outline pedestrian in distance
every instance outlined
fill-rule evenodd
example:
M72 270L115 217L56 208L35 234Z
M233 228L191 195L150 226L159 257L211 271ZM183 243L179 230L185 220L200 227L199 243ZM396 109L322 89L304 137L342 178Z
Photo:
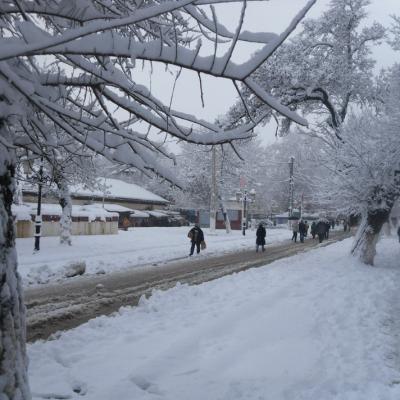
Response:
M397 231L398 239L399 237L399 243L400 241L400 224Z
M325 238L328 239L329 239L329 233L331 226L330 222L327 219L325 222L326 229L325 232Z
M256 234L256 252L258 252L259 248L260 245L263 253L265 251L265 247L264 247L266 243L265 239L266 235L266 230L263 224L261 223L260 223L257 229Z
M295 219L292 223L292 229L293 233L292 237L292 241L297 242L297 238L299 230L299 222L296 220Z
M198 255L200 253L200 249L205 249L205 247L204 234L199 225L199 224L196 223L194 227L188 232L188 236L191 241L190 256L192 256L194 252L195 247L196 247L196 251Z
M319 243L322 243L325 238L326 238L327 222L327 221L323 219L319 219L316 224L316 234L318 235Z
M311 225L311 232L310 230L313 239L315 239L316 233L316 223L314 220Z
M299 225L300 242L303 243L304 243L304 238L306 235L306 225L304 221L302 220L300 220Z
M309 236L308 235L309 226L308 221L305 221L305 237Z

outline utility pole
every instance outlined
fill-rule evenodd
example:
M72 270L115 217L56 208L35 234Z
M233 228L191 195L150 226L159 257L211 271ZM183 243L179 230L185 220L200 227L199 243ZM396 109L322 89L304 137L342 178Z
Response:
M242 201L242 234L244 237L246 233L247 223L247 191L248 190L244 189Z
M290 175L289 182L289 217L292 217L293 215L294 194L294 162L295 158L293 156L290 158L289 165L289 171Z
M301 196L300 209L300 219L304 218L302 217L303 213L303 206L304 198L304 194L303 192Z
M43 156L41 156L40 163L39 171L38 190L37 213L35 219L35 233L34 252L39 252L40 248L41 229L42 225L41 204L42 196L43 174Z
M217 175L216 166L216 151L215 146L212 146L212 181L211 188L210 211L210 232L215 232L216 227L217 207L217 180L216 173Z

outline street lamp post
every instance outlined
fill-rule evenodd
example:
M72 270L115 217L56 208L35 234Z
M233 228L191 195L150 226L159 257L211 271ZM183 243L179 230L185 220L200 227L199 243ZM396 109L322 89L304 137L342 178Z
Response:
M294 162L295 160L293 156L290 158L289 165L289 217L292 217L293 213L294 193L294 176L293 178L294 172Z

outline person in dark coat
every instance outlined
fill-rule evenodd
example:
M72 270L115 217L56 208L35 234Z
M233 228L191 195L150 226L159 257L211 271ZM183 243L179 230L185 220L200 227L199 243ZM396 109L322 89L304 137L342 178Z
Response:
M399 243L400 241L400 227L399 225L397 232L398 237L399 239Z
M315 239L316 233L316 223L314 220L311 225L311 232L310 230L313 239Z
M201 244L204 240L204 234L199 225L195 223L195 226L189 231L188 236L190 238L191 242L190 256L192 256L193 255L195 246L196 246L196 251L198 255L200 252Z
M308 221L305 221L305 237L309 236L308 235L309 226Z
M304 221L302 220L300 220L299 225L300 242L303 243L304 243L304 238L306 235L306 225Z
M322 243L324 239L326 236L327 224L325 220L321 220L321 219L317 221L316 226L316 234L318 235L319 243Z
M260 223L256 232L256 252L258 252L259 246L261 246L264 253L265 249L265 244L266 230L262 223Z
M329 239L329 233L331 226L329 221L326 221L325 224L326 225L325 236L326 239Z

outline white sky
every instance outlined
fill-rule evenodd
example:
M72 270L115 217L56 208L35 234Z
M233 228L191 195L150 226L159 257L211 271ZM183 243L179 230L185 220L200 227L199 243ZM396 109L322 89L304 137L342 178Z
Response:
M224 113L235 103L237 96L236 92L231 82L202 75L202 80L204 93L205 109L201 106L199 86L197 75L190 72L182 72L176 86L173 103L173 107L211 121L219 115ZM293 17L306 4L308 0L273 0L263 3L253 2L248 2L244 30L255 31L272 31L278 33L285 29ZM386 26L390 25L391 21L390 15L396 14L400 16L400 0L372 0L369 9L370 21L376 20ZM165 72L165 66L153 66L157 73L152 76L152 92L168 104L173 83L173 75ZM219 21L231 29L235 26L242 6L238 5L221 6L217 7ZM400 54L392 51L388 45L384 45L374 51L379 68L390 65L400 60ZM275 140L274 135L275 126L257 128L264 144L268 144ZM317 0L317 4L312 9L306 17L318 17L328 6L330 0ZM235 55L235 60L244 60L255 48L239 48ZM149 81L148 72L138 72L137 78L148 85Z

